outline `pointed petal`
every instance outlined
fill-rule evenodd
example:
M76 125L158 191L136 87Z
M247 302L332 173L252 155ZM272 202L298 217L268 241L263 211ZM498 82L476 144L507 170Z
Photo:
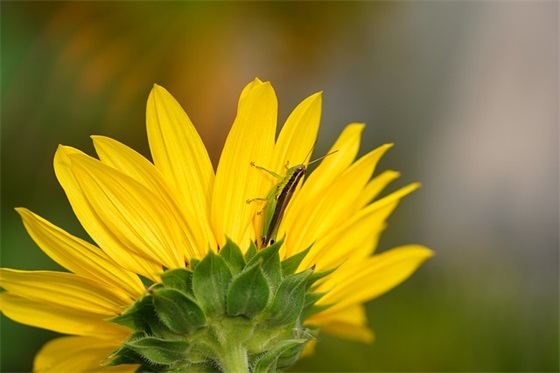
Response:
M298 164L307 164L315 143L320 121L321 107L321 93L317 93L307 98L296 107L288 118L281 131L277 141L274 147L270 170L285 178L287 168L292 167ZM264 221L264 214L261 213L254 216L253 223L250 227L252 229L248 232L247 239L253 239L260 236L263 229ZM282 179L274 178L267 173L261 170L262 178L266 180L266 184L265 193L269 193L275 185L283 181ZM260 213L265 207L267 202L262 202Z
M312 247L310 251L299 267L301 269L309 268L315 264L318 271L334 268L346 261L360 261L370 256L374 249L373 242L377 242L377 239L384 229L386 224L385 220L398 204L396 202L389 206L381 206L379 209L358 214L319 239Z
M278 231L278 236L281 237L287 232L300 232L301 228L299 227L301 214L306 212L309 206L313 206L312 202L317 195L326 188L330 187L330 183L347 169L353 161L359 149L360 135L364 126L359 124L353 124L346 127L333 146L328 153L337 152L321 161L319 165L309 176L304 182L302 186L294 195L286 210L283 220ZM296 248L295 241L290 242L288 240L283 247L283 255L288 256ZM296 239L295 235L292 239Z
M13 320L20 323L61 333L74 335L97 336L102 335L107 338L115 338L119 340L125 339L131 330L103 320L108 316L89 312L80 311L44 302L26 299L6 292L0 294L0 310L4 315Z
M173 215L174 219L183 227L182 229L190 232L191 239L197 243L193 245L193 250L198 250L198 257L202 257L205 253L208 246L208 241L205 237L206 233L211 232L208 223L193 213L192 209L186 209L184 202L180 197L182 192L180 192L166 180L159 170L145 158L130 148L110 138L98 136L93 136L95 148L100 158L101 162L132 178L161 198L169 208L169 212ZM204 229L209 232L203 233Z
M169 186L160 171L150 162L139 153L125 145L111 138L102 136L91 136L93 140L94 146L101 162L106 165L128 176L143 185L152 192L159 195L163 198L170 198L171 192Z
M224 246L226 236L237 242L243 247L248 246L248 241L244 240L247 236L253 217L260 208L256 203L247 204L248 199L265 196L272 185L263 175L261 170L251 167L251 162L270 169L270 163L276 129L277 103L274 91L270 84L255 80L245 88L241 95L236 118L227 138L218 167L213 191L212 210L212 220L213 228L220 246Z
M315 348L317 344L318 340L316 339L311 339L311 340L307 342L301 352L300 357L301 358L303 358L311 356L315 353Z
M186 227L180 224L181 220L178 213L169 202L162 199L134 180L90 157L76 154L71 157L72 169L92 209L107 226L118 240L137 253L155 262L161 263L168 268L175 268L184 266L183 248L192 249L196 247L192 236Z
M305 204L306 201L311 199L325 188L329 186L332 181L346 170L353 162L359 150L360 140L361 134L365 126L361 124L354 123L347 126L340 135L335 143L326 154L337 152L321 161L319 165L308 177L304 184L305 192L300 192L305 200L301 203Z
M123 293L123 297L127 297L134 299L138 298L144 291L144 286L137 275L128 271L117 265L101 250L85 241L78 238L55 226L46 220L24 208L18 208L17 211L22 217L25 227L30 235L40 248L53 260L70 271L82 276L93 279L105 284L113 289L115 293Z
M161 265L135 253L115 236L106 224L96 213L92 208L72 170L70 156L77 154L87 156L78 150L70 147L63 146L59 146L55 155L54 162L55 173L58 179L65 192L74 212L81 224L87 232L111 259L123 267L153 280L157 280L156 273L161 273L162 269Z
M206 244L202 246L205 251L208 244L215 248L215 240L210 224L210 209L214 176L214 171L210 158L200 137L189 118L176 100L162 87L155 85L148 99L147 112L147 126L148 138L153 159L156 166L161 171L174 187L176 195L180 197L181 206L189 212L189 218L193 218L192 222L197 222Z
M419 188L419 183L412 183L367 206L350 218L333 228L326 234L317 240L300 266L301 270L316 265L318 270L324 270L335 267L348 259L360 261L370 256L374 250L379 236L383 230L387 219L396 207L400 199ZM336 247L342 249L332 250Z
M5 268L0 268L0 285L7 291L27 299L54 304L76 310L96 313L110 316L115 315L131 303L130 298L121 299L108 288L99 283L72 273L45 271L24 271Z
M433 255L432 251L420 245L404 245L371 257L359 263L345 263L326 281L317 290L334 288L317 302L326 304L335 303L335 305L325 311L325 315L355 304L363 303L379 296L393 288L405 280L427 259Z
M360 195L371 176L380 158L392 145L387 144L372 151L353 164L342 174L334 180L330 184L322 193L316 194L314 198L310 199L306 206L299 205L299 210L294 207L286 213L286 221L294 224L291 229L286 228L286 255L289 256L302 250L347 221L359 207L358 203ZM298 232L298 234L289 234L289 232Z
M389 183L400 177L400 173L392 170L387 170L378 175L371 180L364 189L357 204L361 207L366 205L376 198Z
M320 331L326 333L337 336L344 339L353 340L365 343L371 343L374 339L373 331L367 326L367 317L364 306L361 304L357 304L327 315L319 314L315 317L311 318L308 323L317 325L320 327Z
M372 254L376 249L382 231L385 227L386 223L385 223L397 206L401 199L421 187L421 183L412 183L374 202L362 209L360 215L365 217L374 213L377 215L372 224L384 225L381 229L377 231L374 230L370 236L362 236L363 240L357 251L362 250L364 257Z
M321 93L316 93L302 101L293 111L282 128L275 146L273 156L273 165L272 170L282 175L285 171L285 165L294 166L298 164L304 164L308 162L316 139L320 121L322 100Z
M46 343L36 355L34 361L34 372L123 372L135 372L139 365L128 364L111 367L103 367L99 365L106 357L119 347L119 341L111 339L103 339L78 336L56 338Z
M364 343L372 343L375 339L373 331L369 327L360 325L356 325L352 323L338 322L334 322L328 323L321 327L322 332L348 340L351 340Z

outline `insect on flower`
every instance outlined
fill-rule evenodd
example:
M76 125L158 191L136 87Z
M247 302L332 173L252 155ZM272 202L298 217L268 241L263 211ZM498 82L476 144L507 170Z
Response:
M256 201L267 201L265 209L265 217L261 240L259 244L261 248L271 245L275 242L278 229L284 213L290 201L293 196L298 184L305 174L309 165L319 161L330 155L334 154L338 151L336 150L306 164L298 164L291 167L285 166L287 170L284 177L272 171L257 165L253 161L250 165L266 172L280 180L271 190L265 198L255 198L247 200L247 204Z

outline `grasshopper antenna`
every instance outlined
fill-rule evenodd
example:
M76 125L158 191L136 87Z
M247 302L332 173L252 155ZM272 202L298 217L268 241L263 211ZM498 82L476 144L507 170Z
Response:
M323 159L330 155L334 154L335 153L339 151L337 150L335 150L323 156L312 161L307 164L307 166Z

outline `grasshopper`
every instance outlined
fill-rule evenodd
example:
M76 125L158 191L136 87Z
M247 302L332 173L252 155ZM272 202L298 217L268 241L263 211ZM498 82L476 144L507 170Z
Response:
M257 165L253 161L250 165L266 172L280 180L271 190L265 198L255 198L245 201L248 203L255 201L267 201L265 212L265 219L261 238L260 247L265 247L274 243L276 239L276 235L281 221L288 204L293 196L297 186L305 174L309 165L318 161L338 151L338 149L306 164L299 164L289 168L286 163L286 175L282 176L272 171Z

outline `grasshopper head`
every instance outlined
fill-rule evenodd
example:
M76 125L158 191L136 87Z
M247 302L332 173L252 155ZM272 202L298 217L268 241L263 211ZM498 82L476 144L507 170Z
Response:
M294 167L294 173L301 173L301 172L305 173L306 169L306 165L301 164Z

